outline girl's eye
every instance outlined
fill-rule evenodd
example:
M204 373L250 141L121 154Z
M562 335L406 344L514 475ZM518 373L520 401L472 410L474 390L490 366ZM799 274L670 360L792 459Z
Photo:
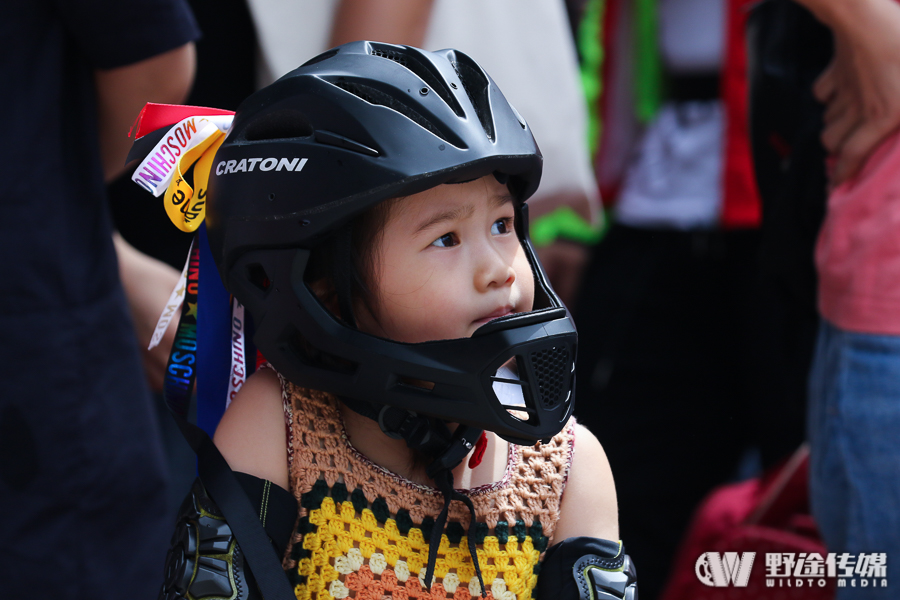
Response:
M512 229L512 218L507 217L500 219L493 223L491 229L491 233L495 235L499 235L509 233Z
M458 244L454 233L448 233L443 235L433 242L432 242L431 246L442 247L451 247Z

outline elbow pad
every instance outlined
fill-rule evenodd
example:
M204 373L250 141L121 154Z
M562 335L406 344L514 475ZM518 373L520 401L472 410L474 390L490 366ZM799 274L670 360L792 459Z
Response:
M624 548L621 543L597 538L577 537L567 539L547 550L539 572L536 590L537 600L638 600L636 572L630 557L624 553Z
M182 504L166 560L164 584L158 600L200 600L204 598L228 598L234 600L259 600L261 596L232 530L198 478ZM291 493L270 482L242 473L234 473L253 505L279 557L283 556L297 517L297 501Z

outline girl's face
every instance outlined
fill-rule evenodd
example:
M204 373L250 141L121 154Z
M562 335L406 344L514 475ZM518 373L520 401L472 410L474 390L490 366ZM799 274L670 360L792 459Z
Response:
M363 331L398 341L410 343L468 337L478 328L493 319L509 314L531 311L534 297L534 279L529 262L514 230L514 202L505 186L490 176L466 183L442 185L397 201L391 208L374 265L375 299L370 311L358 306L359 326Z

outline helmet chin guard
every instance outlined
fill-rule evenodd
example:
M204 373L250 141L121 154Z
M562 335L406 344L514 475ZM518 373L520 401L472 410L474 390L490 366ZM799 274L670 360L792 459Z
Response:
M574 371L577 337L573 321L547 281L528 238L526 199L534 192L540 179L541 157L529 128L486 73L469 57L452 49L433 53L408 47L356 41L323 54L247 99L237 111L232 128L216 156L210 183L207 223L211 248L226 287L253 315L256 345L277 370L294 383L353 400L394 407L496 433L510 442L527 446L552 437L563 428L574 408ZM535 310L489 321L468 338L408 344L360 332L332 315L303 279L312 249L366 210L384 200L419 192L444 183L461 182L492 174L504 181L515 199L515 230L531 265L535 280Z

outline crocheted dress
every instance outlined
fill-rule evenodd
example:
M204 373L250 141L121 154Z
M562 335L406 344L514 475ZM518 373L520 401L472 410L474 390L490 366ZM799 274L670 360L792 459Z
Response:
M411 482L375 464L352 447L345 433L337 400L329 394L300 388L281 378L288 434L290 487L300 504L298 522L283 563L299 600L323 600L351 598L357 600L469 600L481 592L467 544L470 512L461 501L452 502L447 525L441 540L431 591L423 585L433 525L445 502L438 490ZM473 500L476 513L477 555L489 600L529 600L536 584L540 558L557 523L561 498L573 457L574 420L549 443L526 447L510 445L507 469L501 481L462 492Z

